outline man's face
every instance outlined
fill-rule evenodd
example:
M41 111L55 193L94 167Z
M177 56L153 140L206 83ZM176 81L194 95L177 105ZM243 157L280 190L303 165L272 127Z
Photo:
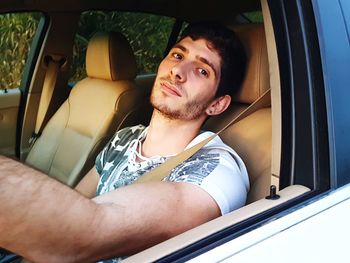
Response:
M157 75L151 96L151 102L154 108L158 110L167 117L172 119L191 120L196 119L205 114L205 111L215 97L220 78L221 60L219 55L210 45L205 39L192 40L190 37L186 37L174 46L163 60L159 66Z

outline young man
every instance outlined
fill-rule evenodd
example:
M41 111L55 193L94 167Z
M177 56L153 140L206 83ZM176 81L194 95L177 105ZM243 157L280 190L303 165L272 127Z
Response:
M151 102L154 108L152 118L148 127L136 126L119 131L96 159L96 165L80 183L74 191L32 169L4 158L0 158L0 209L4 216L0 216L0 246L8 249L36 262L92 262L113 257L127 256L231 211L244 205L249 186L247 173L243 163L236 153L217 137L186 161L178 166L161 182L132 184L136 179L173 156L213 134L208 132L200 132L200 128L208 116L220 114L229 106L231 99L228 90L237 89L241 83L245 67L245 57L243 48L234 34L223 27L213 23L201 23L190 26L182 38L171 50L160 64L151 96Z

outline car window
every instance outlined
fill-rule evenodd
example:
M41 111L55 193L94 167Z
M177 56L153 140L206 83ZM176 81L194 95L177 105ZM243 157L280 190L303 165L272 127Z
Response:
M88 11L83 13L80 18L78 30L75 39L75 43L73 49L73 60L71 77L70 81L75 82L85 77L85 57L87 45L89 40L95 32L112 31L117 31L124 34L132 46L137 62L137 69L139 74L154 73L159 63L163 56L175 19L161 16L141 13L119 12Z
M243 16L248 19L251 23L263 23L263 16L261 11L255 11L253 12L249 12L243 13Z
M20 86L22 74L28 56L32 41L38 26L42 13L14 13L12 14L0 14L0 55L1 59L0 68L0 74L1 78L0 85L0 89L10 89L17 88Z
M263 23L263 16L261 11L253 11L255 12L250 12L240 13L235 17L233 23L236 24L242 24L259 23Z

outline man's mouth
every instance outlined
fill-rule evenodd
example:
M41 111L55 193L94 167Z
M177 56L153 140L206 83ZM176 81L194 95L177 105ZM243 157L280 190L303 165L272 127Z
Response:
M166 81L164 81L160 83L162 89L166 92L179 97L182 97L182 95L179 89L174 85Z

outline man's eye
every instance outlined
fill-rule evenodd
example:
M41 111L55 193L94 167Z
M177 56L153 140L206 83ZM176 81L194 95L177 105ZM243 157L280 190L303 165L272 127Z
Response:
M172 56L176 59L181 60L182 59L182 55L178 53L174 53L176 52L172 53Z
M208 76L208 72L204 69L199 69L198 71L200 72L198 73L206 77Z

